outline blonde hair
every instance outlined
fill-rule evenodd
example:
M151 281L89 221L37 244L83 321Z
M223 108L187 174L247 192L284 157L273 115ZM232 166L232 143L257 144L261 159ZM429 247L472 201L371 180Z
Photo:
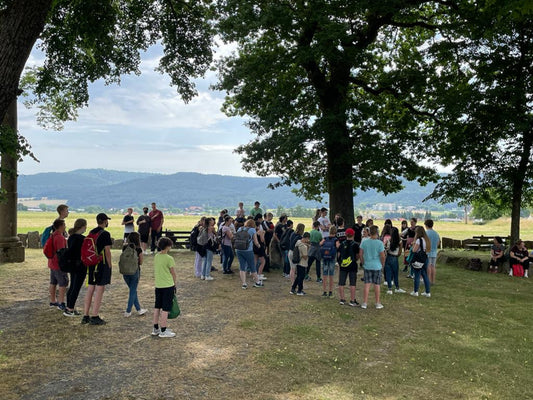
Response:
M336 226L332 225L329 229L329 235L331 236L335 236L337 232L337 230Z
M420 226L416 226L415 231L415 237L413 243L414 245L419 238L423 238L425 242L426 246L427 247L423 250L426 252L431 248L431 242L425 231L424 227Z
M299 223L296 227L295 233L300 235L304 235L303 234L305 230L305 225L301 223Z
M256 224L254 220L253 219L249 219L245 222L244 226L250 228L255 228L256 226Z

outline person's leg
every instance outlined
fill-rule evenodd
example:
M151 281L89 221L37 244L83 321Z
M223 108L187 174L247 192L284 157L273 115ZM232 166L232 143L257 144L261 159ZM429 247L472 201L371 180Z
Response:
M263 271L265 266L265 258L264 256L260 256L259 258L258 256L259 262L259 266L258 273L260 276L263 275Z
M214 255L213 251L209 250L207 250L205 259L204 263L203 274L206 278L210 277L211 268Z
M89 284L85 295L84 304L84 316L89 316L89 313L92 301L93 295L95 291L96 286L94 285Z
M387 284L388 290L391 291L392 289L392 275L393 277L392 270L392 256L388 255L387 255L385 264L384 269L385 273L385 277Z
M242 251L237 250L236 252L238 261L239 263L239 273L241 280L242 285L245 286L246 284L246 269L247 263L246 265L246 260Z
M356 292L356 271L350 271L348 275L349 275L350 293L350 300L353 302L355 302L356 298L355 296Z
M529 259L523 262L524 274L524 278L528 278L529 263Z
M65 296L67 288L67 286L59 286L58 289L58 303L60 304L64 304L65 302Z
M49 287L49 293L50 303L57 303L57 299L56 294L57 285L55 284L50 284Z
M316 266L316 273L318 283L320 281L322 277L321 272L321 262L320 258L316 258L316 262L315 260Z
M399 268L398 257L393 257L391 265L391 269L392 279L394 283L396 289L399 289ZM389 287L390 289L390 284Z
M307 269L305 266L297 265L297 280L298 292L303 292L303 283L306 275Z
M365 282L364 286L363 299L363 303L366 304L367 304L368 300L369 291L371 284L372 283L367 283Z
M413 280L414 284L414 292L418 294L420 282L421 269L414 269L413 267L414 276Z
M94 299L93 312L93 316L97 316L99 315L99 311L102 303L103 295L105 290L105 286L103 285L97 285L95 290Z
M290 274L290 266L288 258L288 251L284 250L283 251L283 261L284 259L283 269L285 276L289 276Z
M195 261L195 275L198 279L202 274L203 262L203 257L199 254L201 253L196 252Z
M153 319L153 321L154 329L156 325L159 327L159 322L161 311L161 309L159 308L154 308ZM167 316L168 318L168 314L167 312Z
M425 291L428 295L430 292L430 281L427 272L427 266L424 266L421 271L422 279L423 279L425 288Z
M155 252L157 239L157 233L156 233L153 231L151 231L151 251L152 253Z

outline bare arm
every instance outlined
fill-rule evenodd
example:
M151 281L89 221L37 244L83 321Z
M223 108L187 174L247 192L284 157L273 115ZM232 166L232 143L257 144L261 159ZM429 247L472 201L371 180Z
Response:
M108 266L111 268L112 268L111 248L111 246L109 245L107 246L105 246L104 251L105 257L107 261Z

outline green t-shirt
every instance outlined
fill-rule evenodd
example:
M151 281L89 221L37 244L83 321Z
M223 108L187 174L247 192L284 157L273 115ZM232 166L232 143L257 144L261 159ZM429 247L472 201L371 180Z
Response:
M320 242L323 238L322 233L319 231L315 229L314 229L310 231L310 242L313 243L320 243Z
M175 263L173 257L167 254L157 253L154 258L154 265L155 287L158 288L166 288L174 286L174 281L170 269L174 267Z

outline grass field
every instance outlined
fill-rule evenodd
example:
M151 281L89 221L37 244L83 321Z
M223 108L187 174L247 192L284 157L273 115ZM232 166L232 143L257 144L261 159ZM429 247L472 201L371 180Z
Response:
M485 235L490 236L499 235L504 237L509 235L510 229L510 218L501 218L495 221L492 221L484 225L477 225L454 222L435 222L435 229L440 233L441 237L447 237L455 239L463 239L470 238L474 235ZM18 233L25 233L29 231L37 231L42 232L45 227L50 225L57 213L18 212ZM164 229L175 230L190 230L195 225L199 218L198 216L190 216L173 215L165 217ZM114 238L121 238L123 230L121 223L123 215L116 215L108 214L112 218L109 222L109 230ZM524 218L521 222L521 235L523 240L533 240L533 220ZM95 218L95 214L85 214L71 213L67 219L67 227L72 227L76 218L86 218L90 227L96 226ZM292 218L295 223L301 222L305 224L307 230L311 229L311 219L307 218ZM374 220L378 226L383 226L383 220ZM400 222L394 222L398 227Z
M212 283L193 278L193 252L172 250L177 266L182 315L168 325L178 333L174 340L150 337L151 316L124 318L122 314L127 301L127 287L118 273L114 270L113 283L106 289L101 315L109 324L100 327L81 325L78 318L64 318L59 311L48 307L47 290L48 270L40 250L27 250L25 263L0 265L0 399L236 399L329 399L333 400L372 399L533 399L533 388L530 384L533 334L530 321L530 309L533 297L531 280L464 270L454 265L440 265L431 298L414 298L406 294L383 295L384 310L375 310L372 296L367 310L338 305L338 300L321 297L321 287L315 282L306 282L306 297L288 296L289 284L278 271L270 272L264 288L241 290L238 278L214 272ZM140 303L148 309L153 303L153 258L148 256L143 267L139 291ZM401 275L401 287L412 291L412 281ZM361 298L361 287L357 288L357 298Z

